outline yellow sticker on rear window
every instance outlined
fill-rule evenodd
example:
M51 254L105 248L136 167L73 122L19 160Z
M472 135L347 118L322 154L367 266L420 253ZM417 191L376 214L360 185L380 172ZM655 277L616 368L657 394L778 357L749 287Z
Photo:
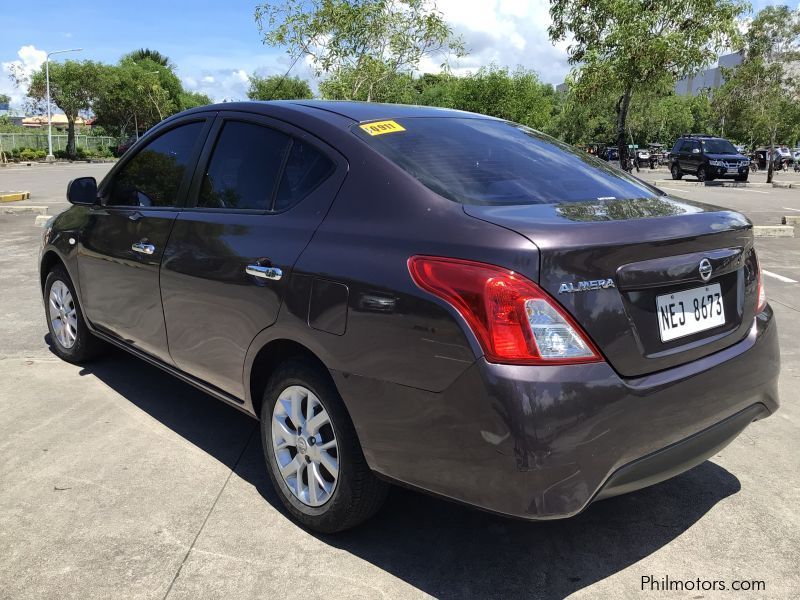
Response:
M360 128L372 136L382 135L382 134L405 131L405 128L393 120L386 120L382 121L373 122L360 125Z

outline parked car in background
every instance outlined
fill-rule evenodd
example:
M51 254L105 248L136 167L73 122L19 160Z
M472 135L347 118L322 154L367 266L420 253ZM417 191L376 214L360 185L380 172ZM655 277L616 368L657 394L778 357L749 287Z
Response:
M651 155L648 149L637 149L635 152L637 163L640 168L646 166L652 168L653 166L651 163Z
M534 520L576 516L592 502L648 486L674 476L714 456L751 423L778 410L778 330L766 297L750 221L733 211L677 199L577 149L519 124L459 111L374 103L284 101L208 105L169 117L148 132L112 168L100 185L90 176L71 181L66 195L72 206L46 225L40 257L40 280L52 351L67 362L82 363L103 354L103 344L115 345L259 420L265 466L277 495L293 519L316 531L335 532L354 526L377 512L392 481L497 513ZM707 158L721 151L710 143Z
M683 136L677 140L673 148L670 159L670 168L673 180L681 179L684 174L695 175L699 181L710 181L716 178L732 177L737 181L748 181L750 160L735 148L731 142L723 138L707 135L693 134Z

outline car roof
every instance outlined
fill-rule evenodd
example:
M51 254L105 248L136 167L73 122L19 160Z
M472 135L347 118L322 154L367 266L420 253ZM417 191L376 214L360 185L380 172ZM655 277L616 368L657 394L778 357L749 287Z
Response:
M319 111L323 113L334 114L358 122L371 121L385 119L421 117L437 117L494 119L494 117L452 109L422 106L368 102L315 100L279 100L275 101L254 101L221 103L208 106L199 107L193 111L204 110L226 110L269 113L269 107L278 107L308 114L310 109L314 112Z

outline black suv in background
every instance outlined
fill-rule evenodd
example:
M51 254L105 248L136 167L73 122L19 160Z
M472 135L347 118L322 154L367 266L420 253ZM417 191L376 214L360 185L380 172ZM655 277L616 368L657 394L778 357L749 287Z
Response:
M670 156L670 167L672 178L676 180L681 179L684 174L695 174L699 181L710 181L719 177L733 177L737 181L747 181L749 173L749 159L740 153L731 142L723 138L704 135L693 134L683 136L676 141Z

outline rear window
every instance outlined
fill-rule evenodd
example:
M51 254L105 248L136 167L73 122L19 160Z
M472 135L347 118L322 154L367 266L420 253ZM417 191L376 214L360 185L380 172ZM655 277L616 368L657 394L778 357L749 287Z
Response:
M410 118L353 126L353 131L369 145L440 195L463 204L496 205L545 204L613 199L652 198L658 195L657 191L605 162L543 134L523 126L503 121L471 118L437 118Z

